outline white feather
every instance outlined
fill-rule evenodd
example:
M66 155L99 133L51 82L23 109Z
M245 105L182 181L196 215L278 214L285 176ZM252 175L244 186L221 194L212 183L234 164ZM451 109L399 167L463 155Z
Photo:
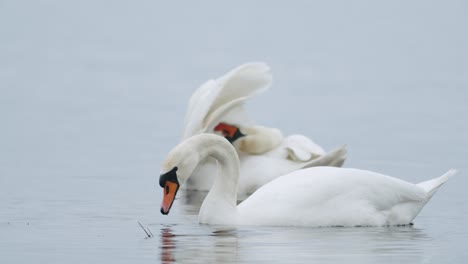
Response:
M255 125L246 113L244 105L249 98L268 89L272 81L269 65L262 63L247 63L236 68L216 80L209 80L194 92L190 100L185 120L184 139L202 133L214 133L214 127L221 122L237 125L245 136L233 143L241 157L241 174L239 192L243 194L249 194L264 184L281 175L303 168L315 166L341 166L346 158L346 151L344 147L338 151L327 153L318 145L308 138L302 135L293 135L284 137L279 129ZM213 161L207 160L199 165L187 186L187 189L208 191L213 182L213 171L216 165Z
M163 164L163 172L178 166L177 179L182 184L190 178L199 161L207 159L216 160L218 169L214 173L214 182L200 209L199 216L199 223L226 225L306 226L374 226L410 224L424 206L429 201L436 191L451 175L456 174L453 170L438 178L418 184L413 184L396 178L373 172L355 169L328 167L317 167L300 170L279 177L262 186L243 202L236 206L240 170L238 157L234 148L227 140L214 135L202 134L187 139L172 150Z

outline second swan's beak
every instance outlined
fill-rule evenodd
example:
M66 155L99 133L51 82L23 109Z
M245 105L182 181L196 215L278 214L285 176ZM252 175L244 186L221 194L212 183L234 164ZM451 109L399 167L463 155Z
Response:
M167 215L169 212L175 199L177 192L179 188L179 184L174 182L168 181L166 181L163 191L163 200L161 206L161 210L160 210L163 215Z
M227 124L228 123L219 123L214 129L214 131L218 131L222 133L225 138L231 143L232 143L238 139L239 138L244 136L246 135L242 134L239 128L235 126Z

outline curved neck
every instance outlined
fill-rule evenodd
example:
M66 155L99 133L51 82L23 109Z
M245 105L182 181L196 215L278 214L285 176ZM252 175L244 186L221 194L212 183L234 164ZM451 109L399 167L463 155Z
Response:
M197 142L196 149L198 152L200 162L207 158L214 158L218 164L215 178L214 182L200 209L199 218L199 223L220 224L229 224L234 222L236 213L237 203L237 194L239 175L239 159L234 148L228 141L221 137L212 135L199 137L202 139Z

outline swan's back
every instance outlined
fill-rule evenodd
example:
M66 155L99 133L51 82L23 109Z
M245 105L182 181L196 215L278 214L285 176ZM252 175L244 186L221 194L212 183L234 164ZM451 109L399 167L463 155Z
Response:
M242 224L265 225L340 226L371 225L386 225L409 224L419 212L430 197L425 189L417 185L384 175L364 170L336 168L332 167L315 167L302 170L280 177L257 190L254 194L239 205L239 220Z

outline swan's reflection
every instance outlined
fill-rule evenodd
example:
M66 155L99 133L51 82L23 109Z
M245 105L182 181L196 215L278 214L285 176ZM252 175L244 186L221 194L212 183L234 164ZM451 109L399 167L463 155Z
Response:
M390 254L393 260L409 263L420 262L431 258L433 240L424 229L416 228L411 226L401 227L357 228L323 228L265 227L222 228L203 225L174 225L169 227L164 225L160 231L160 251L161 263L182 263L196 261L207 263L230 263L244 261L250 262L254 260L287 262L299 255L304 263L325 261L323 259L332 256L336 260L343 261L348 260L352 263L386 263Z
M161 263L165 264L179 262L185 262L191 260L198 259L207 263L226 263L235 262L237 258L238 244L237 233L235 229L223 228L204 230L199 230L205 233L199 234L175 234L174 227L168 227L166 226L161 228L160 235L161 244L160 249ZM204 231L209 231L206 234Z
M393 260L410 263L424 261L430 258L433 247L431 238L426 230L415 226L373 227L348 227L318 228L284 227L249 227L223 228L197 224L197 217L200 206L206 196L206 192L183 191L181 197L181 201L175 209L183 223L169 226L163 226L160 233L161 249L161 262L166 263L198 261L208 263L229 263L243 261L251 262L257 260L268 262L287 262L299 256L304 263L317 262L323 262L325 258L331 256L340 263L344 261L360 263L367 262L386 263L390 254Z
M175 262L174 254L173 252L175 248L175 241L174 236L171 229L169 228L162 228L160 233L161 245L161 263L166 264Z

